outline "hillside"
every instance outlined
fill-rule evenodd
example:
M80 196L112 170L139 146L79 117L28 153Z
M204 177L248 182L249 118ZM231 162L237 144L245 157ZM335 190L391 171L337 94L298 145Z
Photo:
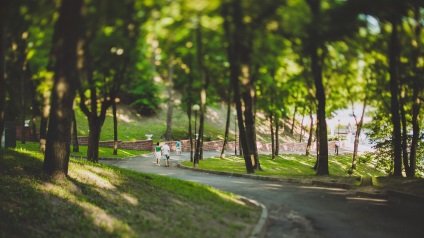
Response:
M122 104L118 104L117 108L118 120L118 139L125 141L141 140L146 139L146 134L153 134L152 140L157 141L162 141L161 136L165 133L166 127L166 116L167 110L166 105L162 105L160 109L156 115L148 117L138 114L130 106ZM216 107L208 107L206 115L205 133L205 140L219 140L224 138L226 117L226 105L221 105ZM175 105L173 112L173 117L172 134L174 139L188 139L188 119L186 114L179 105ZM270 142L269 122L265 120L264 114L257 114L257 140ZM102 129L101 140L113 140L113 120L111 108L107 114L106 120ZM87 120L84 114L78 108L76 109L78 136L88 136L88 127ZM289 127L286 123L285 130L280 129L280 140L285 142L296 140L288 134ZM230 140L234 140L234 116L232 115L230 126ZM194 125L194 115L192 124Z

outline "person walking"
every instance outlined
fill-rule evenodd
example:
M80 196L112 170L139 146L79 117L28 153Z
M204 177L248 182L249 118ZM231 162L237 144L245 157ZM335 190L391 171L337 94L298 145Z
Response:
M165 167L169 167L169 162L170 154L169 156L170 151L170 147L165 143L161 148L163 155L165 155L166 159L165 164L166 162Z
M181 142L179 139L176 143L176 150L177 154L181 155L181 151L182 153L181 148Z
M337 141L335 143L335 154L338 155L339 151L339 139L337 139Z
M159 166L160 166L160 161L162 153L162 149L159 142L158 141L156 147L155 145L155 149L156 165Z

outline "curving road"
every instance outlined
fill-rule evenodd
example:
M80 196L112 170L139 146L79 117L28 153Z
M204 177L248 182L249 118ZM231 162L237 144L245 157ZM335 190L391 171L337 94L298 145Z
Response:
M337 238L344 237L360 238L371 237L397 238L402 237L424 237L424 203L403 201L393 202L381 199L354 196L352 192L344 189L267 181L202 173L177 167L178 162L189 159L189 153L183 153L183 155L171 155L171 167L165 167L162 159L162 166L156 166L153 155L140 156L121 161L113 160L103 160L102 163L112 164L119 167L192 181L244 196L262 203L268 208L269 218L266 227L265 237L333 237ZM204 158L216 156L217 152L205 152Z

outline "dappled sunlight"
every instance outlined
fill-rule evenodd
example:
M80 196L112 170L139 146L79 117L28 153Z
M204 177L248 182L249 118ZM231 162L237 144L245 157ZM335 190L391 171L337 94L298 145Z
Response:
M207 190L215 194L221 198L226 201L230 201L238 204L243 206L247 206L248 205L245 200L246 199L240 199L240 197L232 195L232 196L229 194L218 190L212 187L206 187Z
M135 233L129 226L113 216L109 214L104 210L90 203L86 202L79 201L75 201L75 203L84 209L85 214L91 218L93 222L93 224L104 229L110 233L115 232L117 227L120 228L121 232L123 231L128 232L134 236L136 235ZM129 214L132 211L128 211Z
M129 123L133 122L132 118L131 120L128 115L120 114L119 115L119 119L124 122Z
M369 202L373 203L377 205L388 205L388 200L384 199L371 198L359 197L346 197L346 200L350 201L361 202Z
M341 192L345 192L346 190L347 189L335 188L324 187L308 186L301 186L298 188L306 189L319 190L328 191Z
M98 186L98 187L103 188L112 189L116 189L116 187L112 184L105 178L100 177L99 175L93 172L89 171L85 168L75 168L70 171L69 172L69 176L82 183L87 183Z

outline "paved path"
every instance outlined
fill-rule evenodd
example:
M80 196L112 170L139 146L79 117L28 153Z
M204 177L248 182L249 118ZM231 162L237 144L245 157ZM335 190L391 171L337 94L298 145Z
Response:
M161 167L156 166L153 155L141 156L122 161L103 161L103 163L112 164L119 167L192 181L244 196L262 203L268 208L269 214L265 237L333 237L337 238L344 237L360 238L371 237L383 237L387 238L394 237L424 237L424 204L411 203L407 204L389 202L383 199L377 199L353 196L348 190L335 188L265 181L243 178L209 174L178 168L177 163L190 157L187 152L182 155L171 155L171 167L164 167L164 160ZM204 158L216 156L217 152L205 152Z

